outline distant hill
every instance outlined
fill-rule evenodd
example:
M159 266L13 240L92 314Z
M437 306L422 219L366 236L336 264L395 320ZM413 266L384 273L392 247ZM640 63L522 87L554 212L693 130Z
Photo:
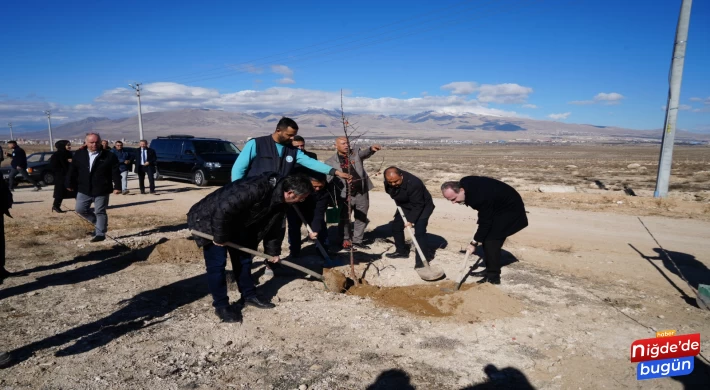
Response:
M428 111L409 116L363 115L349 115L348 120L362 132L367 132L363 137L373 139L461 140L484 141L507 140L539 140L562 139L595 141L660 139L660 130L646 131L604 126L573 124L551 121L470 114L451 114ZM156 112L143 114L143 125L145 137L150 139L171 134L191 134L196 136L217 137L239 142L247 138L271 133L281 116L292 117L299 125L299 134L311 139L325 139L342 134L341 114L336 110L317 109L280 113L261 112L249 113L201 109L184 109L175 111ZM74 139L83 137L89 131L99 132L106 139L138 140L138 120L136 115L128 118L113 119L91 117L52 128L54 139L66 138ZM710 141L710 135L679 131L676 136L676 140ZM28 138L44 139L48 136L45 130L22 135Z

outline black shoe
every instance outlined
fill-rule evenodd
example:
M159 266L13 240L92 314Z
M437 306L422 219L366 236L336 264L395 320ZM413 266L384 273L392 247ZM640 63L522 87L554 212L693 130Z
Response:
M0 354L0 368L4 368L8 367L12 364L13 360L11 354L8 352L3 352L1 353Z
M65 211L64 211L60 208L56 206L53 206L52 208L52 212L63 213L65 213Z
M252 306L261 309L271 309L276 307L273 303L261 301L258 297L254 296L255 297L245 298L244 301L245 306Z
M392 259L405 258L409 258L409 254L404 252L394 251L396 252L384 254L386 257Z
M363 243L353 243L353 246L358 249L369 250L371 249L371 247Z
M144 191L139 192L142 194L146 194L146 192Z
M471 272L472 277L473 276L479 277L485 277L486 275L487 274L485 269L481 271Z
M477 284L481 284L488 283L498 285L500 285L501 281L499 275L490 275L485 277L478 281L477 280Z
M90 241L90 242L94 243L96 242L100 242L105 240L105 236L95 235Z
M227 306L225 307L215 308L215 314L219 317L222 322L229 323L238 323L242 321L240 313L231 306Z

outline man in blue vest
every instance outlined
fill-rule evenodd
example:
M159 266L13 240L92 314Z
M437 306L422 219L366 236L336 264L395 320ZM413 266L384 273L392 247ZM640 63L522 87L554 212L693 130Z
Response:
M283 176L290 175L297 164L301 166L319 173L334 176L348 180L352 177L346 173L338 171L330 166L310 157L301 150L293 146L292 142L298 131L298 126L295 121L289 118L283 117L278 123L273 134L254 138L248 141L239 155L233 166L231 176L232 182L243 178L257 176L265 172L275 172Z
M266 172L275 172L283 177L293 173L296 167L302 167L325 175L336 176L345 180L351 180L352 176L310 157L303 151L293 146L292 142L299 129L297 124L292 118L282 117L278 123L273 134L254 138L247 142L233 165L231 176L232 182L245 178L257 176ZM277 224L272 228L281 230L280 234L283 239L286 232L285 217L281 224ZM272 256L280 255L281 247L273 248L279 253L266 253ZM272 276L273 272L268 265L264 275Z

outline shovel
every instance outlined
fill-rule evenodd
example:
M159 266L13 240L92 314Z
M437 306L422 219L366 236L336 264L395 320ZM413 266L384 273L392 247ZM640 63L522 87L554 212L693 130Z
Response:
M415 237L411 227L406 227L422 261L425 266L424 268L415 269L419 275L422 280L429 281L434 281L439 279L444 276L444 272L438 268L430 267L428 262L421 249ZM401 207L397 206L397 208L403 220L405 225L408 223Z
M309 235L314 233L313 232L311 228L305 219L297 205L294 204L292 205L302 222L306 227L309 234ZM318 239L315 240L317 247L328 263L332 262L327 252Z
M309 269L285 260L280 260L280 264L281 263L286 266L297 270L307 274L323 282L327 290L329 285L327 285L323 276ZM224 245L234 248L249 254L267 259L273 257L257 251L234 244L230 242L226 242ZM214 239L213 236L203 233L197 231L191 230L190 232L191 234L211 241Z

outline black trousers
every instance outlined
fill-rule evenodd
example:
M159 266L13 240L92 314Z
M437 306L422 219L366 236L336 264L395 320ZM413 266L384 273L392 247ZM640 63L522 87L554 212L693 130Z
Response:
M302 243L301 231L302 221L293 207L289 207L287 212L288 232L288 240L290 253L296 255L300 254ZM319 218L323 219L321 231L317 232L318 236L317 238L321 245L324 245L327 238L327 228L323 216L319 216ZM309 210L304 208L301 211L307 221L311 221L314 219L313 214L313 210Z
M0 214L0 270L4 269L6 260L5 255L5 237L4 218L4 214Z
M425 208L419 217L416 221L408 221L414 223L414 235L424 255L428 259L430 255L427 236L427 228L429 219L433 212L433 208ZM407 252L405 243L404 222L399 212L396 212L394 218L391 224L396 251L402 253ZM417 251L415 266L424 266Z
M154 177L155 173L155 168L152 166L146 166L138 165L136 170L138 175L139 186L141 193L145 193L144 178L147 174L148 177L150 194L155 192L155 181Z
M486 275L500 275L501 271L501 260L502 252L501 254L502 247L506 239L505 238L500 240L484 240L483 243L484 259L486 266Z

